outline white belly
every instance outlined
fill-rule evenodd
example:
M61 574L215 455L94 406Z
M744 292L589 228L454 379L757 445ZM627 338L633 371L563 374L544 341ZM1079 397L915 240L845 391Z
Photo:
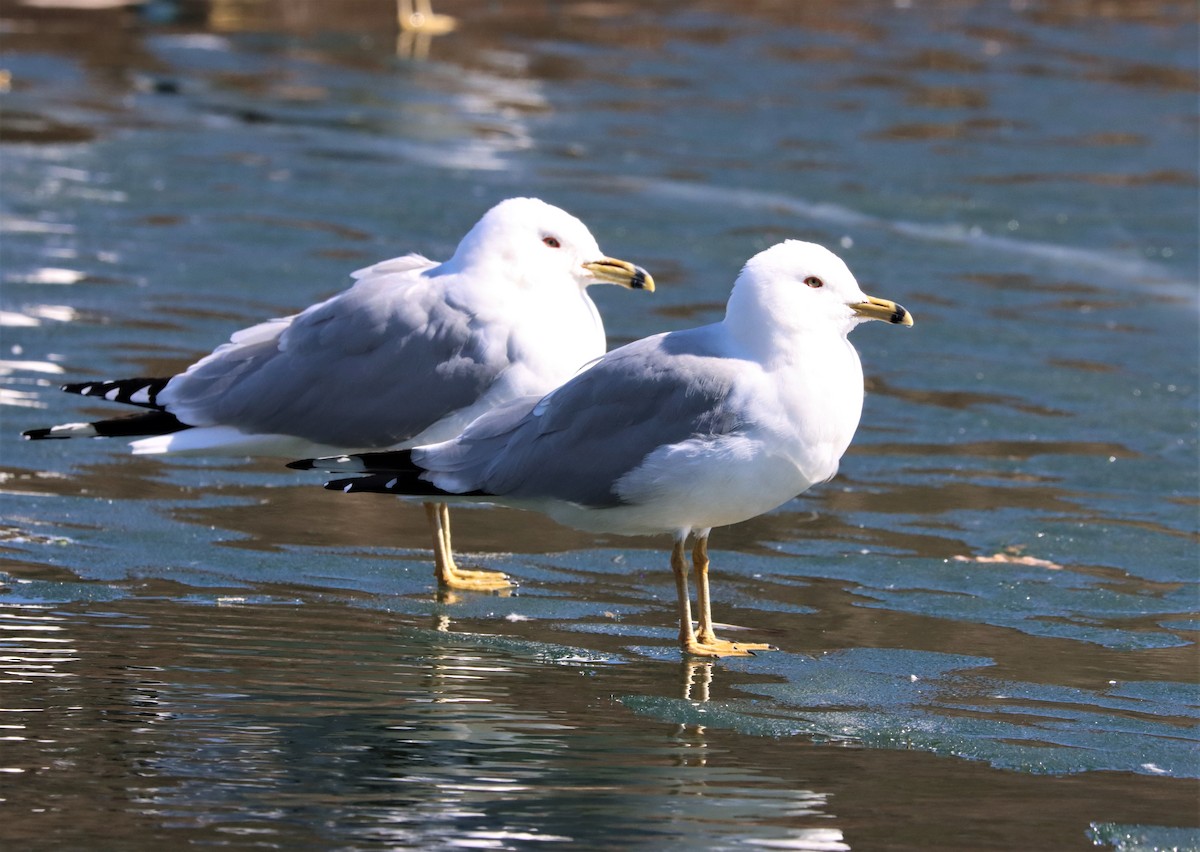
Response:
M634 535L684 532L738 523L775 509L815 483L826 480L837 472L838 454L833 447L821 463L810 463L805 471L792 460L764 450L761 442L744 437L731 437L710 441L688 441L658 450L618 482L617 492L627 504L609 509L586 509L562 503L538 507L562 523L591 531Z

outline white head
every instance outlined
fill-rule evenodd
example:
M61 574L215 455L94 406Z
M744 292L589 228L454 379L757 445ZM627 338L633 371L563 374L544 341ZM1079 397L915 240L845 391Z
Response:
M830 251L816 244L789 239L757 254L747 262L736 281L728 303L725 321L737 337L750 341L758 339L767 342L780 336L834 334L844 337L857 324L870 318L912 326L912 317L904 308L890 301L867 296L843 261Z
M580 220L561 209L534 198L513 198L501 202L489 210L459 243L454 255L446 265L452 269L501 267L508 276L524 286L560 286L563 280L573 281L581 288L597 283L613 283L633 289L655 290L652 277L642 269L630 263L604 256L594 237Z

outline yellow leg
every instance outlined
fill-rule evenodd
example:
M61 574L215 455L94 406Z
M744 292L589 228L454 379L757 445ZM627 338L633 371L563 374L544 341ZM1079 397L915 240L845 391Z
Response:
M496 571L466 569L460 568L453 562L450 528L449 505L441 502L438 507L441 534L444 540L445 553L453 571L459 579L474 579L492 582L503 582L502 589L511 585L504 573Z
M711 601L708 576L709 562L707 551L707 535L697 537L692 553L692 561L697 587L697 604L699 611L699 622L694 642L704 651L700 652L691 649L690 653L702 653L709 656L739 656L750 655L755 651L775 649L771 645L762 643L737 643L719 639L714 632L711 610Z
M448 505L444 503L425 503L424 508L432 532L436 575L440 588L447 589L482 591L491 591L510 588L511 583L503 572L468 570L459 569L453 559L451 543Z
M697 537L692 550L692 562L697 584L697 604L699 611L699 620L697 632L698 641L704 644L714 644L718 641L713 630L711 612L711 602L708 577L709 560L707 554L707 537Z
M688 588L687 573L688 569L684 556L684 540L680 537L674 543L671 555L671 564L676 584L678 612L680 625L679 638L680 643L685 653L689 653L691 646L695 644L691 618L690 599Z
M671 556L671 563L676 582L680 626L679 639L682 650L685 655L712 657L723 656L733 652L724 651L718 647L701 642L693 631L691 616L691 609L687 578L688 567L684 555L684 538L678 538L674 544Z

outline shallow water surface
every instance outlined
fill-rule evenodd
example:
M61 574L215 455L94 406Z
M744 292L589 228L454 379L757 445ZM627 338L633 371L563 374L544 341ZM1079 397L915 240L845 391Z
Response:
M1200 848L1198 613L1197 41L1190 3L770 3L437 3L460 24L449 35L401 34L387 0L326 4L211 0L91 11L2 4L0 435L0 842L14 848L161 848L165 842L257 848L614 848L975 849ZM868 292L903 302L918 318L911 331L873 324L854 333L869 382L862 427L836 478L763 517L713 533L715 614L728 634L776 644L781 651L708 663L679 659L666 541L586 535L508 508L456 510L455 543L467 562L503 569L521 581L513 595L436 594L421 507L333 493L270 460L146 460L109 441L20 442L19 431L112 411L55 390L65 380L172 372L255 320L290 313L345 286L348 271L409 250L440 258L491 203L514 194L539 195L585 219L607 252L645 264L661 285L655 295L596 292L612 343L717 319L741 262L784 237L818 240L842 254Z

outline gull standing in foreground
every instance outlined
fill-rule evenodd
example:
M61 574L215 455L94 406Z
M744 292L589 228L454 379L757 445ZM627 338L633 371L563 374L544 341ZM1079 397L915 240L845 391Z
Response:
M745 654L771 646L723 641L714 632L709 593L707 544L712 527L740 522L769 511L834 475L858 425L864 396L863 368L847 334L861 321L873 319L911 326L913 317L897 303L865 295L844 262L820 245L788 240L752 257L736 280L723 320L711 325L653 336L618 348L546 396L518 400L487 413L450 441L399 451L293 462L292 467L368 474L327 483L326 488L493 502L542 511L560 522L589 531L623 534L673 534L671 562L676 584L681 646L686 654L714 657ZM693 631L684 546L689 535L696 537L691 556L697 589L698 627Z
M563 210L533 198L513 198L496 205L467 233L448 262L438 263L413 253L355 271L353 287L296 315L271 320L238 332L224 345L175 376L87 382L62 386L65 391L146 408L146 413L88 423L75 423L24 432L25 438L138 437L131 445L134 454L208 454L288 457L409 447L449 440L482 413L523 396L549 392L606 351L606 339L600 315L585 288L602 282L653 292L654 280L639 266L604 256L585 224ZM445 588L485 590L510 586L502 572L459 570L452 558L448 507L441 501L424 504L433 535L437 580Z

